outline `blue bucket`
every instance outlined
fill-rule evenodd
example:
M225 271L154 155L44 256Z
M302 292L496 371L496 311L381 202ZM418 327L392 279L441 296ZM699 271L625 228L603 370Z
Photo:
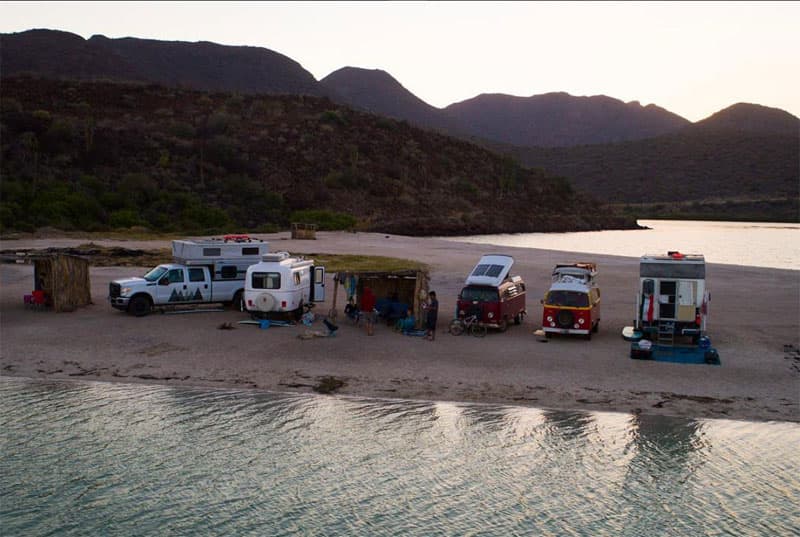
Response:
M262 329L266 329L270 327L270 321L265 319L260 321L260 328Z

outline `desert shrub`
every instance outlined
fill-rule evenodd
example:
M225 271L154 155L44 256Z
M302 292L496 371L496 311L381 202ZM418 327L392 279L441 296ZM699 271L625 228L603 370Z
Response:
M185 121L176 121L171 124L170 129L172 135L178 138L187 139L193 139L196 135L196 130L194 126L189 123Z
M353 216L346 214L331 211L319 210L302 210L291 213L291 221L294 222L316 224L320 230L332 231L352 229L358 221Z
M346 169L345 170L333 171L328 174L323 180L323 182L327 188L334 189L341 188L347 190L353 190L357 188L359 183L359 176L357 170Z
M109 226L114 229L127 228L135 226L142 225L143 223L137 212L134 209L127 208L113 211L109 217Z
M381 117L376 121L376 126L381 129L391 132L397 129L397 122L391 119L383 117Z
M49 122L51 120L51 116L50 112L46 110L39 109L32 112L32 116L37 120Z
M223 111L216 111L208 118L207 125L207 131L209 135L220 134L224 134L230 130L236 123L236 118L227 112Z
M320 122L330 124L341 125L343 126L347 124L346 120L338 110L326 110L320 114L319 119Z

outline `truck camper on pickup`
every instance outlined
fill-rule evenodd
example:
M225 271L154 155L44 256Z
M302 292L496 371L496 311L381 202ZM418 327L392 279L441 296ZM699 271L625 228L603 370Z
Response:
M180 306L213 303L232 303L236 309L244 310L243 302L246 270L249 266L260 261L263 255L269 252L269 243L243 235L228 235L221 239L215 238L199 240L172 240L173 263L158 265L143 276L115 280L109 283L109 299L111 306L137 316L147 315L154 307Z

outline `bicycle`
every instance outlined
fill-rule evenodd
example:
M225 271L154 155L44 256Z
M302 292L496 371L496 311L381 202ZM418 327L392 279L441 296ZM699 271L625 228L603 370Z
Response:
M452 321L449 328L450 334L457 336L462 334L467 331L475 337L484 337L487 332L487 327L481 323L476 315L472 315L461 319L457 318Z

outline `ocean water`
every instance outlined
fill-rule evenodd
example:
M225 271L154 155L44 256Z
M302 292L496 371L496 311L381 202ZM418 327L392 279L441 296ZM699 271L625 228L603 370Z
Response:
M685 253L704 254L706 262L799 270L800 266L800 224L689 221L639 220L638 224L650 228L641 230L617 230L590 232L507 234L458 237L446 237L451 240L503 246L521 247L636 257L648 254L664 254L670 251L680 251Z
M800 459L800 424L686 419L616 413L541 410L527 407L383 400L157 386L0 378L0 533L5 536L276 535L458 536L569 535L657 536L722 535L799 535Z

